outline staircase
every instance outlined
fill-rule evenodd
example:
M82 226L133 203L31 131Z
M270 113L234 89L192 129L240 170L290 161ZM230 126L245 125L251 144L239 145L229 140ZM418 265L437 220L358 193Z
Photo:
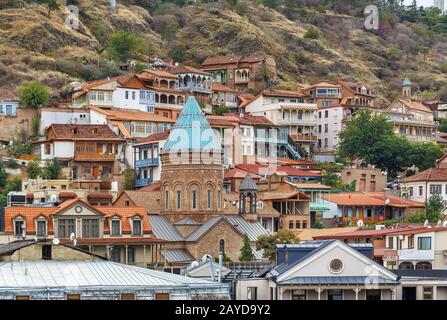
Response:
M291 155L292 159L297 160L301 158L305 153L305 151L304 150L300 150L304 153L302 154L301 155L299 151L298 153L297 147L295 143L289 135L288 138L288 142L286 146L286 148L289 154Z

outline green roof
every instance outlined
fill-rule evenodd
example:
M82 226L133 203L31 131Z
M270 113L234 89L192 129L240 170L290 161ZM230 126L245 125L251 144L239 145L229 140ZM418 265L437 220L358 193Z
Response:
M403 81L403 86L411 86L412 84L410 80L409 78L408 80L407 76Z
M192 95L188 99L171 131L169 136L163 148L162 153L177 152L181 150L196 151L208 151L221 152L222 150L221 146L217 139L204 114L196 100Z

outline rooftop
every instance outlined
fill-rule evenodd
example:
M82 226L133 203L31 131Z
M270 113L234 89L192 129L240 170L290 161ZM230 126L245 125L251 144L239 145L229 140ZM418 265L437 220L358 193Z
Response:
M102 139L113 140L123 140L114 133L108 125L101 125L79 124L52 124L47 130L48 138L56 140L77 140L81 139L98 140Z
M19 100L18 96L15 95L15 94L8 90L4 89L0 89L0 101L5 101L18 102Z
M405 207L418 207L422 208L425 207L424 203L418 202L397 197L388 195L384 192L354 192L350 193L346 193L332 194L330 195L324 194L323 197L326 200L335 203L340 206L360 206L364 205L375 206L382 206Z
M404 182L410 182L431 181L447 181L447 169L445 168L431 168L424 171L417 173L414 175L403 179Z
M113 109L104 109L94 106L90 106L90 109L103 115L109 120L133 121L150 122L175 123L173 119L161 116L154 113L145 112L137 110Z

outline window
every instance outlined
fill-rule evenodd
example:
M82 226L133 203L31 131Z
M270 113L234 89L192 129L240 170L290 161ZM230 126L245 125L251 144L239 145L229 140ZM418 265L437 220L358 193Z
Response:
M294 225L293 221L289 221L289 229L294 229Z
M442 185L434 184L432 185L430 185L430 194L442 194Z
M324 107L328 107L332 105L332 101L323 101L323 105Z
M208 190L207 193L207 208L210 209L211 207L211 190Z
M63 238L69 238L71 234L71 233L75 233L75 219L58 219L58 237Z
M409 187L408 189L409 197L413 197L413 187Z
M111 227L112 231L112 235L115 236L119 236L121 234L120 229L120 220L116 219L115 219L111 221L112 229Z
M15 222L15 235L18 236L23 236L23 232L25 231L25 223L23 219L22 218L18 218Z
M328 118L328 110L326 110L325 113L325 118Z
M225 252L225 242L222 238L219 242L219 251L224 254Z
M333 273L340 273L343 269L344 266L343 265L342 261L339 259L334 259L330 262L329 267L330 271Z
M408 249L413 249L414 247L414 236L412 235L408 237Z
M99 236L99 219L82 219L82 237L87 238L98 238Z
M135 263L135 251L134 247L130 246L127 249L127 260L129 264L131 264Z
M302 228L305 229L307 228L307 223L308 222L304 221L302 223Z
M38 220L37 221L37 236L40 237L45 237L47 235L46 230L46 220L42 219Z
M257 287L248 287L247 290L247 300L257 300Z
M221 192L220 189L217 193L218 200L217 200L218 202L217 204L219 209L221 206Z
M177 209L180 209L181 207L181 191L177 191Z
M110 256L111 261L116 262L121 262L121 252L119 247L114 246L111 250L111 258Z
M321 133L322 131L322 126L320 125L318 125L318 132Z
M120 297L121 300L135 300L135 293L122 293Z
M169 192L167 189L165 192L165 209L168 209L169 197Z
M431 237L419 237L418 240L418 250L431 250Z
M42 260L51 260L52 258L52 245L43 245L42 248Z
M44 151L46 155L52 154L51 153L51 144L46 144L44 145L45 151Z
M125 206L128 207L130 206L130 201L129 200L125 200Z
M328 124L325 124L324 127L324 132L327 133L328 133Z
M423 300L433 300L433 287L423 287Z
M136 99L136 95L135 91L132 91L132 100L135 100Z
M419 186L418 189L419 193L418 191L419 196L423 196L423 186Z
M141 235L141 220L139 219L134 219L133 222L133 235Z
M125 98L126 100L129 99L129 91L126 90L125 93Z
M342 290L340 289L331 289L333 290L328 290L328 300L343 300Z
M300 229L301 227L301 223L298 219L295 224L296 229Z
M306 290L292 290L291 296L291 300L306 300Z
M197 192L198 191L194 190L192 192L192 209L196 209L197 207Z
M146 92L144 91L140 91L140 100L146 100Z
M327 147L328 147L328 138L325 138L324 141L324 146Z
M394 237L388 237L388 249L393 249Z

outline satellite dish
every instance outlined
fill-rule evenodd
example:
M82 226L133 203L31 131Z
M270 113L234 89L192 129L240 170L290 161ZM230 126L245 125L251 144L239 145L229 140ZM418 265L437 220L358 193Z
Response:
M443 227L447 227L447 220L442 223Z
M34 242L37 242L38 240L38 239L35 235L34 237Z
M77 244L77 239L74 239L72 243L72 246L76 246Z
M427 227L428 225L428 220L425 220L424 225L422 226Z
M75 239L75 234L73 231L70 235L70 241L74 241Z
M438 220L436 227L442 226L441 225L442 221L440 220Z
M385 201L385 203L387 206L390 202L390 200L388 197Z
M52 242L54 245L58 245L60 242L61 241L57 238L54 238L52 241Z
M201 264L197 261L193 261L190 266L191 270L192 269L197 267Z
M364 224L363 219L362 221L361 219L357 221L357 226L360 227L364 226Z
M204 254L206 255L203 255L202 260L201 258L202 262L206 262L210 259L212 259L212 256L208 254Z

